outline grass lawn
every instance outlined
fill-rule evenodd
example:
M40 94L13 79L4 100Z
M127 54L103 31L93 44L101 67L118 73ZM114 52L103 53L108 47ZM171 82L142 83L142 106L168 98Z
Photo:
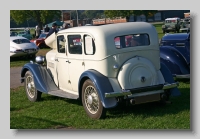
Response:
M106 119L100 120L93 120L89 118L86 114L82 105L78 100L72 100L64 98L42 94L42 100L39 102L30 102L26 97L25 91L23 87L18 87L20 88L10 90L10 128L13 129L71 129L190 129L190 83L180 83L179 89L182 93L181 96L175 97L171 97L172 104L168 104L163 106L158 103L152 102L154 103L143 104L131 106L119 106L113 109L108 109Z

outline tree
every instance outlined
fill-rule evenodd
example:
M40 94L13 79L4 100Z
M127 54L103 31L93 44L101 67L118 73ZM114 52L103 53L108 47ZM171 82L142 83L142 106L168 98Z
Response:
M130 16L133 15L138 16L144 14L146 16L146 20L147 22L147 18L154 15L156 12L157 14L157 10L105 10L104 13L106 16L106 17L113 18L117 17L121 17L125 18L125 16L128 22Z
M37 22L39 28L40 27L42 30L42 24L43 24L49 19L55 20L56 19L60 19L61 17L61 11L59 10L11 10L10 13L10 15L14 21L18 24L26 22L27 20L32 19Z
M129 20L130 16L134 14L134 11L132 10L105 10L104 13L106 17L112 18L121 17L125 18L126 16L127 22Z

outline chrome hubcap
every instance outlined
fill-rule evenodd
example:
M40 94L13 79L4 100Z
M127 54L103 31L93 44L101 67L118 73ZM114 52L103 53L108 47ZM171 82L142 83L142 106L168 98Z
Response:
M30 74L28 77L27 75L26 82L26 89L29 96L29 97L33 98L35 95L35 88L33 78Z

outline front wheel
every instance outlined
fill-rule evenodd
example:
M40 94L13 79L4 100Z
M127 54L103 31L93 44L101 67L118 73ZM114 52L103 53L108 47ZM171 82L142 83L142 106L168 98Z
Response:
M105 118L106 113L106 109L103 106L100 99L96 88L90 79L89 79L85 81L82 88L82 102L85 110L88 116L93 119L100 119Z
M25 75L25 80L24 84L26 93L28 99L33 102L38 101L41 99L41 95L42 93L35 88L35 85L32 73L29 71L27 71Z

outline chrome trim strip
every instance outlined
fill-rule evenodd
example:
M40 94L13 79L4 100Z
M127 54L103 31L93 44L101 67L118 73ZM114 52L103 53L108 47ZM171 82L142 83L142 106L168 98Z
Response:
M121 96L125 96L132 95L132 92L131 94L130 90L123 90L120 92L115 92L105 93L105 98L116 97ZM165 84L162 89L163 90L177 87L178 85L179 87L179 83L177 82L175 83L169 84ZM141 94L141 96L144 94L148 94L149 92L153 92L150 94L158 93L156 91L162 91L160 90L155 90L155 91L151 91L147 92L134 94L135 95L139 96L137 95Z
M175 75L175 78L180 79L190 79L190 74L185 74L187 75Z

